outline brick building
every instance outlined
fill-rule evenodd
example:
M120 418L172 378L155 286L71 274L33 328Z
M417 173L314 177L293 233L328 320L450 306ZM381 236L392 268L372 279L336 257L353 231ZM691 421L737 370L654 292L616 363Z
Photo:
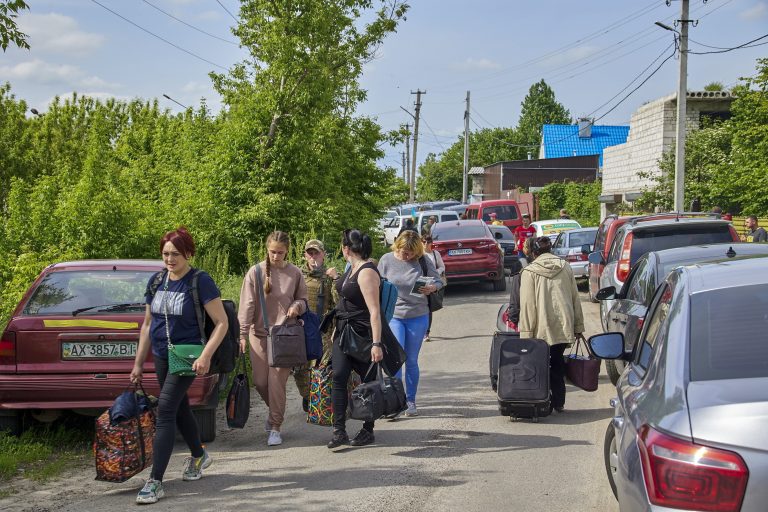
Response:
M604 148L602 174L601 217L613 212L616 206L624 201L630 203L639 198L644 188L652 187L655 183L651 180L638 178L638 172L660 172L659 162L665 152L669 151L674 147L676 124L677 95L673 94L642 105L631 117L630 130L626 143ZM727 119L730 115L730 105L733 99L728 91L698 91L687 93L687 107L686 122L687 130L697 129L704 117Z

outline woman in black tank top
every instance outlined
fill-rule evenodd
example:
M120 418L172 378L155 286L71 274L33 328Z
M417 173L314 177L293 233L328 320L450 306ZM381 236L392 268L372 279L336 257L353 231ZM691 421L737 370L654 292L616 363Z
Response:
M369 237L357 230L345 230L342 244L342 251L345 259L351 264L350 268L336 285L341 298L337 307L337 317L336 334L333 345L332 356L333 377L332 396L334 419L334 428L332 440L327 445L330 450L349 444L353 446L364 446L374 442L373 422L365 422L363 427L351 441L346 433L347 383L353 369L366 381L374 379L375 375L366 375L370 362L380 362L383 358L383 351L381 346L380 281L380 277L374 265L367 261L371 254L372 244ZM355 329L371 333L373 342L369 361L362 362L350 357L341 350L338 340L346 322L351 322Z

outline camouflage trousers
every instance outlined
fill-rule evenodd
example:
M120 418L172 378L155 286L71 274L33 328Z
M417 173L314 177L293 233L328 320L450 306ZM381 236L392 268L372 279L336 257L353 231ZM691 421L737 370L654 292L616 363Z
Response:
M315 361L311 361L304 365L294 368L292 372L296 383L297 388L302 398L309 398L310 380L310 368L314 365ZM332 343L333 338L331 333L323 334L323 355L320 361L320 365L326 365L330 362L332 351Z

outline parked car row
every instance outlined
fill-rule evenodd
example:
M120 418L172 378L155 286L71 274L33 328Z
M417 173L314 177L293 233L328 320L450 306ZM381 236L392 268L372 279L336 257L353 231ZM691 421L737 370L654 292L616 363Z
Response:
M590 352L604 359L610 379L617 387L618 397L610 402L615 414L605 433L604 458L609 482L622 511L674 510L743 511L764 510L768 493L760 483L768 480L768 439L762 431L768 416L768 348L765 335L768 330L768 281L764 269L768 267L768 244L737 243L736 232L728 222L717 219L666 214L625 218L610 216L599 227L593 252L589 256L589 274L604 267L597 279L603 287L589 294L600 301L604 333L589 338Z

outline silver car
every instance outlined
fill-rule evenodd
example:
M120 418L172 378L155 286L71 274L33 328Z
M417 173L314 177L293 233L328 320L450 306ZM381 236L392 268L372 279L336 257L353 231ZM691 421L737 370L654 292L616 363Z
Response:
M597 292L598 300L613 299L613 304L607 313L607 322L610 331L623 332L626 351L631 351L641 330L647 310L657 286L672 269L679 266L732 259L743 256L768 256L768 244L752 243L739 243L719 244L684 247L650 252L640 258L634 266L620 290L616 290L612 285ZM610 360L606 362L606 371L612 383L616 384L626 365L622 360Z
M586 256L591 252L594 245L598 228L596 227L569 230L559 233L552 247L552 253L568 261L576 278L584 278L588 277L588 272L589 263ZM589 246L588 251L584 252L585 246Z
M768 393L768 257L745 257L675 268L660 284L653 296L637 343L632 352L625 352L623 334L606 333L590 337L589 346L594 355L606 359L622 359L630 364L617 383L618 397L611 401L615 414L605 437L605 462L609 480L623 512L686 510L766 512L768 504Z

